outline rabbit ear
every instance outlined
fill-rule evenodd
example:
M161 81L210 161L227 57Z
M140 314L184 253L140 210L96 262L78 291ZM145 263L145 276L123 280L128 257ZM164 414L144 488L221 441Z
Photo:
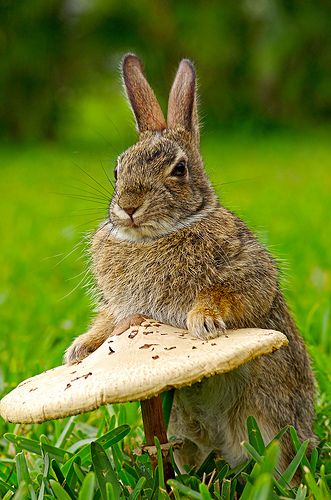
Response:
M124 56L122 63L122 71L123 79L128 98L135 116L137 125L139 132L150 131L160 131L166 128L166 124L163 113L153 91L147 81L143 73L143 67L138 57L133 54L128 54Z
M193 133L198 140L199 134L199 129L197 109L196 78L195 70L192 62L187 59L183 59L180 63L169 97L168 108L168 128L173 128L177 126L180 126Z

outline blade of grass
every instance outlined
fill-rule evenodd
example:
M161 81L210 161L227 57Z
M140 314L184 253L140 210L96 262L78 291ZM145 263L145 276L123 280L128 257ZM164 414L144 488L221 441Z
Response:
M13 500L24 500L28 498L28 489L27 485L23 480L19 485L18 489L15 494L13 498Z
M118 500L118 498L115 494L114 492L113 485L110 483L106 483L106 496L107 500Z
M45 452L49 453L50 457L62 463L66 459L66 455L71 455L68 451L63 449L52 446L44 443L42 444L38 441L27 438L10 433L6 433L3 437L10 442L13 443L21 449L34 453L40 456L42 455L42 447Z
M43 461L44 465L42 477L41 484L38 496L38 500L43 500L44 498L45 491L46 487L46 483L49 472L50 466L50 459L48 453L47 453L43 455Z
M169 486L174 490L179 493L181 493L186 496L192 499L197 500L202 500L202 496L199 492L195 491L176 480L171 478L168 482Z
M231 480L227 479L223 479L222 484L221 492L221 496L222 500L231 500Z
M258 477L256 482L251 491L250 496L250 500L269 500L272 496L272 492L273 480L272 475L265 473L263 474L262 474Z
M59 483L63 488L71 499L75 500L75 495L73 491L71 489L59 466L56 461L56 460L53 459L51 463L52 467L53 470Z
M199 488L199 492L200 490L202 500L212 500L212 497L208 489L206 484L202 483L200 483Z
M113 429L100 437L93 442L101 445L105 449L122 440L130 431L130 426L126 425L123 425L114 429ZM63 465L62 470L63 474L66 475L73 462L77 456L81 459L81 463L84 464L91 459L91 445L86 445L81 449L73 456Z
M78 479L80 483L83 483L85 479L86 476L84 474L80 466L75 462L73 462L73 468Z
M305 478L305 480L311 493L313 496L314 500L326 500L324 496L320 490L317 484L308 467L304 466Z
M250 475L245 475L246 477L246 483L241 495L241 500L250 500L252 489L253 491L254 478L258 476L259 473L261 468L259 464L255 463L252 470Z
M77 483L78 482L78 478L75 471L74 465L80 465L80 461L79 457L76 457L75 461L72 464L66 476L66 481L69 487L72 491L74 491Z
M164 418L166 429L168 429L168 425L169 425L171 411L173 402L174 394L174 390L170 390L165 392L161 395L162 403L162 411Z
M290 483L293 478L305 455L309 442L308 440L304 442L303 442L295 456L285 471L278 480L278 482L282 487L286 488Z
M7 483L0 479L0 485L7 489L8 490L13 492L13 493L15 492L15 488L11 485Z
M249 442L256 450L262 456L265 450L265 445L259 428L255 418L253 416L249 416L247 419L247 427Z
M248 442L243 442L242 445L247 451L252 458L258 463L261 463L262 459L261 455L260 455L254 447Z
M2 500L8 500L13 498L14 494L10 489L3 497Z
M296 430L293 426L289 426L289 430L293 445L296 453L297 453L300 448L302 443L300 441L297 434ZM306 456L304 456L302 460L302 466L306 466L309 470L310 466L309 462Z
M129 500L137 500L142 491L143 488L146 482L146 478L144 477L140 477L134 489L130 495L129 498Z
M216 481L217 480L221 483L226 476L230 469L229 465L227 464L225 464L218 473L216 477Z
M307 486L302 484L300 484L297 491L296 495L295 500L304 500L306 498L307 492Z
M86 475L84 479L78 495L78 500L93 500L96 482L96 480L95 473L91 471Z
M166 490L164 476L164 466L163 461L162 452L159 440L155 435L154 440L157 451L158 477L158 479L159 489Z
M62 486L56 481L52 479L50 479L50 485L55 496L58 500L71 500L71 498Z
M32 500L36 500L36 495L32 485L32 481L29 472L25 457L23 450L22 452L18 453L15 458L16 463L17 477L19 483L23 482L24 481L27 486L31 499Z
M60 448L62 447L72 432L75 426L75 416L71 416L68 421L64 427L62 431L55 444L55 447Z
M108 482L112 484L114 493L118 499L120 498L122 491L121 485L118 480L110 462L107 456L105 451L99 443L95 442L91 444L91 453L92 461L96 475L96 477L101 493L102 499L107 500L106 487L106 483Z
M318 457L318 452L316 448L314 448L311 455L310 465L310 469L313 475L315 474L317 465Z

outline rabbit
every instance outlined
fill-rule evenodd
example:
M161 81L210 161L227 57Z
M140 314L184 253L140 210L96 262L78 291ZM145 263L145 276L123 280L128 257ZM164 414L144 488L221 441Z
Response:
M92 266L99 298L99 311L89 331L76 339L66 352L65 361L70 364L77 362L99 347L109 336L122 332L131 325L140 323L147 317L180 328L187 328L194 336L207 341L232 329L254 327L279 330L287 336L288 346L272 354L260 357L227 374L213 377L175 392L168 433L183 440L183 446L175 455L179 468L184 471L184 465L198 466L211 450L216 450L233 468L248 457L240 442L247 439L246 418L253 414L267 444L284 425L293 424L301 440L308 439L311 447L317 442L312 429L314 414L314 379L305 347L279 287L277 264L240 218L221 205L206 174L199 150L199 126L197 108L196 73L193 64L187 58L181 61L169 95L167 122L155 95L144 75L141 61L134 54L127 54L121 63L124 86L134 114L139 134L139 141L118 157L115 173L116 187L109 209L109 218L96 231L91 244ZM293 455L290 439L285 435L282 439L281 467L285 468Z

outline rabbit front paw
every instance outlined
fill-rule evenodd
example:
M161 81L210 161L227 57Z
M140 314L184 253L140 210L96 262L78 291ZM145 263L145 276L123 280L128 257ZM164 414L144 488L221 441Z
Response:
M79 362L85 358L94 351L100 346L100 342L94 337L93 337L87 333L85 333L76 338L66 351L64 357L64 363L71 365Z
M187 318L187 327L190 333L196 337L203 340L207 340L212 339L219 336L225 332L226 328L225 322L221 316L216 316L208 312L210 311L195 311L193 310L188 313Z

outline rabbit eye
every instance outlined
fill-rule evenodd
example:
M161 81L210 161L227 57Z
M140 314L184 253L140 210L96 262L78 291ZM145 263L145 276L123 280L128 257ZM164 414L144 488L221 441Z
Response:
M118 169L117 166L114 170L114 176L115 180L117 180L118 174Z
M185 161L179 161L173 169L171 173L171 176L180 177L182 177L186 175L186 166Z

